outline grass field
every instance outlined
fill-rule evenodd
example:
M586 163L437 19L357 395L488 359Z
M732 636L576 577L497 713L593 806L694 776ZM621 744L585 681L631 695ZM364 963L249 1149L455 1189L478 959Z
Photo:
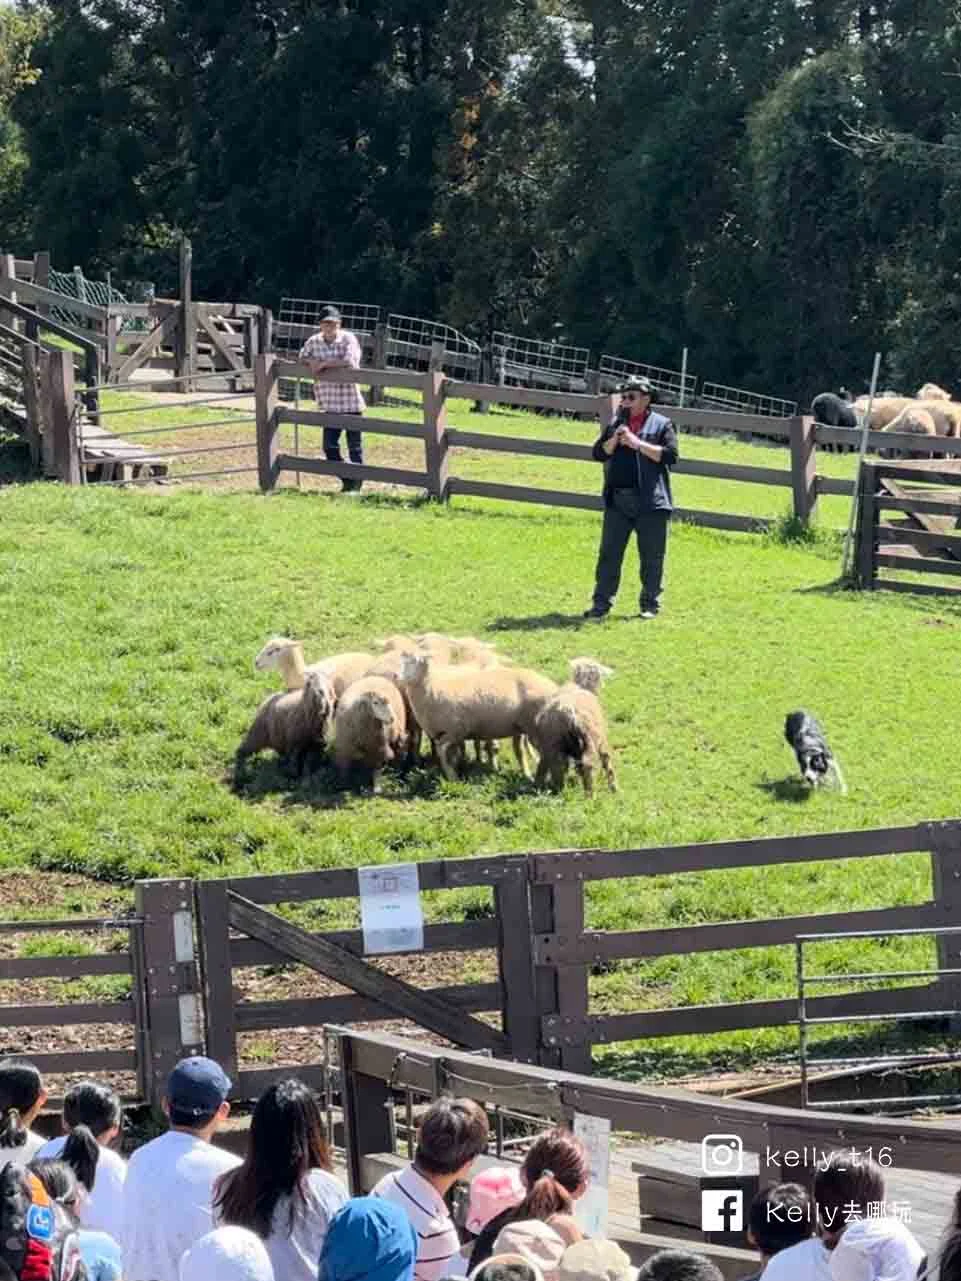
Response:
M629 847L909 823L961 813L961 787L953 777L954 726L945 701L961 617L957 607L901 597L864 597L837 589L837 541L804 546L677 526L671 536L665 613L651 625L637 621L633 551L616 615L601 627L582 626L578 615L589 599L599 520L595 515L458 499L448 508L383 494L345 499L318 492L128 491L9 485L0 490L0 672L0 870L57 869L115 883L157 874L217 875L574 846ZM561 797L537 795L505 759L499 773L448 784L426 768L390 780L379 799L337 793L326 771L296 786L266 759L241 795L228 786L232 753L260 698L276 686L250 661L269 634L302 637L309 658L366 645L385 632L425 628L488 636L513 657L562 679L573 655L592 654L616 669L605 695L622 791L587 801L572 783ZM588 905L592 926L621 929L925 901L930 895L929 861L921 854L859 862L670 877L595 885ZM793 994L793 952L782 947L624 963L592 979L594 1010L642 1009ZM619 1067L645 1073L761 1057L792 1048L794 1033L774 1030L618 1047ZM792 783L793 760L781 737L784 713L802 704L822 716L848 775L851 794L806 796ZM678 477L679 503L746 511L744 495L759 494L775 516L789 491ZM479 454L465 461L511 480L555 484L554 468L594 489L597 473L581 465ZM907 947L824 948L825 963L917 962L929 957L926 941ZM781 454L743 444L684 438L685 452L778 467ZM522 416L526 433L590 433L590 426ZM443 897L444 913L478 906L486 897L479 891ZM353 909L340 905L312 919L344 923ZM470 422L500 431L508 414ZM375 442L371 460L399 442ZM851 460L827 459L839 475Z

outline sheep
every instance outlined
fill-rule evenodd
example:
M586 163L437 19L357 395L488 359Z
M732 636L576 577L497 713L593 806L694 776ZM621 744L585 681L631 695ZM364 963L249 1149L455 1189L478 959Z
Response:
M307 672L302 689L272 694L262 702L251 725L236 752L234 777L239 780L248 757L268 749L274 750L279 756L292 758L295 774L302 775L309 749L323 744L335 697L331 681L319 672Z
M556 683L538 673L520 668L498 668L477 669L439 665L428 654L406 655L402 667L402 681L418 722L437 745L441 767L446 777L456 779L455 760L463 744L469 739L492 740L511 737L516 758L524 775L529 776L523 736L529 734L540 707L557 689Z
M420 753L422 740L422 730L415 717L407 695L401 681L401 668L405 654L418 652L414 644L410 649L402 648L390 648L370 665L363 677L378 677L390 681L399 691L404 703L407 729L407 757L412 762L416 761Z
M936 398L913 402L912 407L918 409L926 411L932 418L938 435L953 437L961 436L961 404L948 400Z
M356 680L346 691L338 704L334 720L334 758L343 784L354 767L363 767L371 772L372 788L375 794L379 791L380 775L384 766L394 761L405 749L407 742L407 722L405 701L396 685L385 677L371 676Z
M926 408L919 404L911 404L900 412L881 432L886 433L899 433L922 436L934 436L940 434L935 418ZM883 456L894 457L897 451L893 450L882 450ZM908 451L913 456L919 456L917 451Z
M814 397L811 404L811 414L815 422L826 426L856 429L859 425L858 417L848 392L843 388L840 394L829 392L822 393ZM855 446L834 445L825 443L822 447L826 450L841 452L847 448L853 449Z
M916 395L916 400L939 400L950 401L952 398L950 393L936 384L928 382L922 385L919 389Z
M875 396L871 409L870 426L871 431L881 431L904 409L913 403L912 398L893 395ZM854 408L861 417L867 412L868 396L861 396L854 401Z
M572 680L561 687L544 705L535 720L532 739L541 756L534 784L544 786L549 774L553 790L561 791L570 760L579 771L586 795L593 796L593 775L598 761L603 769L612 792L618 790L612 762L605 715L597 694L604 678L613 672L593 659L571 659Z
M334 655L309 665L305 666L302 643L283 637L275 637L268 641L255 660L255 668L259 670L280 669L289 692L303 687L305 674L313 670L330 678L337 699L352 682L362 676L375 660L375 656L369 653L349 652Z

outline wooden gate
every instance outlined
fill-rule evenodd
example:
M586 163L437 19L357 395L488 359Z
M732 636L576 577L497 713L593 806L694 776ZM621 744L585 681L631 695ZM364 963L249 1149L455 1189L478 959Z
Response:
M859 585L866 590L880 589L921 594L960 594L961 586L879 576L879 569L957 578L961 573L961 459L944 458L933 461L906 461L895 463L865 463L862 467L859 494L857 543L857 574Z

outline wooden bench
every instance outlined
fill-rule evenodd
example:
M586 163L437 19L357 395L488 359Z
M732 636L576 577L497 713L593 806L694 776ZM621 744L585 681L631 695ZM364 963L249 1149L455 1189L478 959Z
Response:
M168 476L169 466L166 459L152 454L141 446L126 441L94 423L84 422L82 429L82 465L89 470L97 469L96 479L102 482L125 482L142 477L145 471L156 480Z

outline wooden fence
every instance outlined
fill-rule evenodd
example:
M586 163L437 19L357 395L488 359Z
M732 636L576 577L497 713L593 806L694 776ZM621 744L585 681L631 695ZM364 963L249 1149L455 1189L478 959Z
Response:
M878 576L881 569L957 578L961 572L961 487L961 457L934 462L869 463L862 470L858 508L856 573L862 589L942 595L961 595L961 586L935 582L926 583ZM961 454L961 441L951 441L957 448L956 453Z

